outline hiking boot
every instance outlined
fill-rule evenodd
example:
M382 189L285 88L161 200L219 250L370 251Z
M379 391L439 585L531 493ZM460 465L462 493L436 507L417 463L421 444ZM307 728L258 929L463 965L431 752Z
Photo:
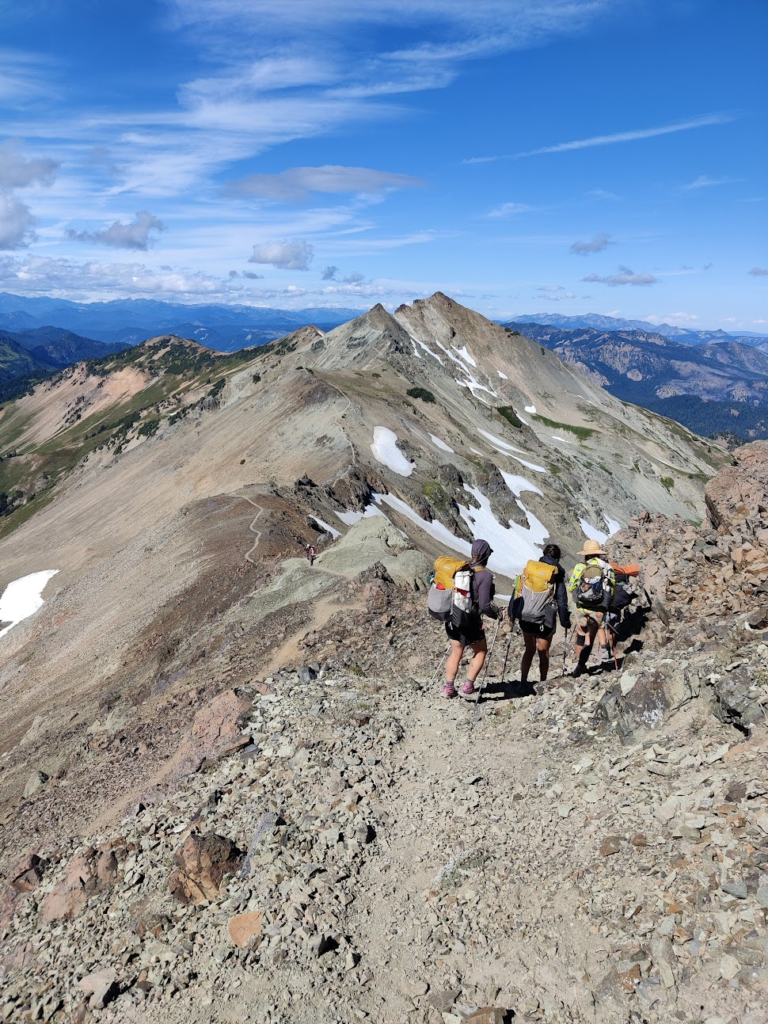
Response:
M446 682L441 691L441 696L448 698L452 698L457 696L457 692L452 682Z
M599 656L600 662L606 662L612 660L612 654L611 650L609 646L604 646L600 648Z
M462 697L469 697L474 695L475 693L474 683L468 679L462 686L459 692Z

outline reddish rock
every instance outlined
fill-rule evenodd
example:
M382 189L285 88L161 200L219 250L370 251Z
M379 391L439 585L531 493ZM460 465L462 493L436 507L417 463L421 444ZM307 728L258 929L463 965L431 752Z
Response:
M239 736L245 720L253 705L247 697L238 695L234 690L227 690L218 696L206 707L197 712L194 718L192 729L192 738L207 748L214 749L223 742L229 742Z
M41 920L42 925L57 920L71 920L81 912L90 897L94 892L111 888L118 879L118 862L113 850L105 850L99 855L92 847L77 853L66 868L63 879L48 893L42 903Z
M30 850L22 857L9 874L9 882L17 892L29 892L35 889L40 883L48 863Z
M219 893L224 876L239 870L245 855L230 840L211 832L204 835L190 835L173 857L177 866L169 877L169 888L173 897L184 904L200 904L215 898Z
M262 931L262 914L257 912L239 914L230 919L228 928L231 939L238 947L243 948L253 939L261 935Z
M220 694L208 705L197 712L194 718L190 737L179 749L176 776L177 780L200 769L204 763L211 763L234 752L249 743L249 738L243 735L241 730L252 708L252 702L246 697L238 694L232 689Z
M109 888L117 881L118 875L118 863L117 858L113 850L108 850L101 853L96 862L95 871L98 887L102 889Z
M600 856L605 857L616 854L620 851L622 842L621 838L616 836L608 836L603 842L600 848Z
M96 881L92 868L92 849L76 854L66 869L64 877L42 901L41 923L45 924L58 920L72 920L84 907L90 894L96 890Z

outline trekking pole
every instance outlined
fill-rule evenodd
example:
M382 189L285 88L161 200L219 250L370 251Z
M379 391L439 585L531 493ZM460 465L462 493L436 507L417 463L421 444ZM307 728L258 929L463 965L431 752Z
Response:
M561 675L564 677L566 673L566 662L567 650L568 634L568 630L569 629L565 628L563 644L562 672Z
M508 657L512 640L512 636L511 631L507 643L501 678L501 683L503 686L506 669Z
M501 620L497 620L496 628L484 667L482 681L478 692L475 711L475 720L477 717L480 703L487 679L488 670L492 656Z

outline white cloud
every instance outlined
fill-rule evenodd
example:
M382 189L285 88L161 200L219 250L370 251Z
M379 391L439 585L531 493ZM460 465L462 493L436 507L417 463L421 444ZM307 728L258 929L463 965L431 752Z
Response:
M152 238L151 231L162 232L166 226L156 217L145 211L139 211L132 222L124 223L116 221L106 228L98 232L76 231L70 228L67 232L67 237L76 241L101 244L117 248L133 249L146 251Z
M462 162L469 164L526 158L539 155L557 153L647 139L702 127L728 123L736 119L736 114L714 113L690 120L646 129L631 130L604 135L592 136L585 139L574 140L537 148L515 154L495 156L474 157Z
M697 326L699 319L698 315L681 311L676 311L661 316L651 315L644 318L651 323L657 325L665 323Z
M24 159L19 144L14 140L7 140L0 144L0 189L14 189L23 188L34 184L51 185L55 178L59 165L58 161L48 158Z
M622 197L613 192L601 189L594 189L587 192L586 194L593 197L613 201L620 201Z
M27 295L77 296L85 298L125 295L132 296L165 295L192 300L203 297L222 297L226 294L223 282L208 274L176 268L152 268L140 263L100 263L96 261L80 262L65 258L31 256L23 259L11 257L0 257L0 287Z
M563 286L548 285L546 286L541 286L536 289L540 292L555 293L565 290Z
M682 187L686 190L696 190L730 183L734 180L730 178L718 178L720 179L711 178L705 175L700 175L696 180Z
M653 275L649 273L636 273L629 268L621 265L617 274L602 276L592 273L581 279L586 282L596 282L603 283L612 287L615 286L625 285L644 286L651 285L657 282L657 278Z
M339 269L337 266L329 265L323 270L321 275L321 279L326 281L335 279Z
M420 179L402 174L359 167L350 167L334 165L316 167L295 167L276 174L251 175L243 179L229 183L228 191L235 194L260 196L272 200L295 202L306 199L310 192L335 193L382 193L396 189L418 186L423 183Z
M748 271L748 274L754 276L768 276L768 269L763 268L755 266Z
M533 212L534 208L526 204L514 202L506 202L490 210L486 216L490 218L505 218L524 213Z
M0 192L0 250L10 250L25 247L35 238L33 230L36 220L28 206L9 193Z
M583 255L586 255L603 251L609 245L613 243L610 235L604 233L600 233L593 236L592 240L587 242L578 241L573 243L570 248L571 253Z
M280 269L307 271L314 254L314 248L308 241L295 239L296 240L274 240L259 244L253 245L253 255L249 258L249 262L260 264L267 264Z

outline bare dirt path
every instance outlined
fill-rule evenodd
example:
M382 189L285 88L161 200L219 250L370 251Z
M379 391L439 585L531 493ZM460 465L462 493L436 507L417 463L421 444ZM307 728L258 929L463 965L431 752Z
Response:
M247 496L236 494L230 494L227 496L246 501L259 511L249 525L249 530L257 536L250 549L245 554L244 558L252 564L256 564L251 556L258 545L261 537L261 531L256 529L255 525L263 513L264 508Z

